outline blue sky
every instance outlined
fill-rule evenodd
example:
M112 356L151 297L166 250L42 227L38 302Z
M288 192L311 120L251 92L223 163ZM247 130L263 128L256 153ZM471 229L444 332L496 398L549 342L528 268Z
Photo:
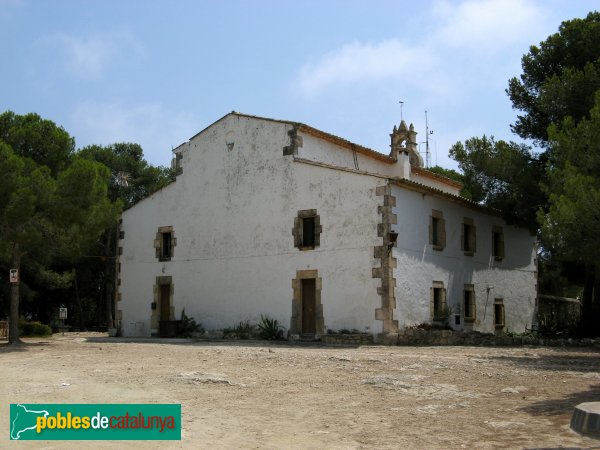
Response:
M456 168L456 163L447 157L449 147L457 141L484 134L517 141L508 128L516 116L505 93L509 77L520 75L520 58L528 49L556 31L562 20L582 17L598 7L598 2L577 0L354 1L350 0L145 1L123 0L0 0L0 111L11 110L19 114L36 112L62 126L76 139L77 147L126 141L140 143L151 164L169 165L172 149L231 110L249 114L298 121L385 153L389 152L389 132L400 120L400 100L405 121L414 123L420 141L426 140L424 111L428 109L433 164Z

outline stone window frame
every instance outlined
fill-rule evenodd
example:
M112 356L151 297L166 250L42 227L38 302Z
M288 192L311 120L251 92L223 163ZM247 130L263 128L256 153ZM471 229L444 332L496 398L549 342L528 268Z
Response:
M446 240L445 221L443 217L443 212L438 210L432 210L431 214L429 218L429 244L432 245L432 249L438 251L443 251L446 245ZM437 236L437 241L433 240Z
M473 284L465 284L463 292L463 315L465 323L469 323L475 322L477 314L476 303L476 296L474 286ZM470 308L471 315L467 316L467 312ZM467 308L467 303L469 304L469 308Z
M503 298L494 298L494 325L497 330L503 329L506 325L505 318L505 308Z
M446 289L442 281L433 281L430 290L430 317L432 321L440 321L444 317L440 316L440 312L447 310L447 294ZM435 293L437 289L440 289L441 300L440 309L436 317L435 304Z
M294 334L298 335L302 334L302 280L307 279L315 279L315 337L323 335L325 331L323 311L323 307L321 298L322 288L322 282L317 269L308 269L306 270L296 270L296 278L292 279L293 296L292 301L292 315L290 321L290 325L289 334Z
M310 209L306 210L298 210L297 215L294 219L294 226L292 232L294 239L294 246L300 250L312 250L320 245L320 236L322 232L322 227L320 223L320 217L317 213L317 209ZM303 220L310 218L314 218L314 241L312 246L305 246L303 242Z
M504 233L502 227L494 225L492 228L492 255L496 261L502 261L505 256Z
M174 249L177 244L177 239L174 234L173 226L163 226L158 228L154 242L155 254L156 258L161 262L165 261L169 261L173 258L174 254ZM170 246L168 255L165 255L165 249L163 248L164 238L163 239L164 234L170 234Z
M461 226L461 249L464 253L465 256L473 256L476 251L476 228L474 222L472 218L464 217ZM464 235L467 234L467 236Z

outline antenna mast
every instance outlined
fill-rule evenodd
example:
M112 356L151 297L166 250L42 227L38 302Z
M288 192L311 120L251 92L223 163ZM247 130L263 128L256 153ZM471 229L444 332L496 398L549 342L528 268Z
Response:
M426 130L426 153L425 151L426 159L426 168L430 168L430 158L429 139L429 134L433 134L433 130L429 131L428 124L428 114L427 110L425 110Z

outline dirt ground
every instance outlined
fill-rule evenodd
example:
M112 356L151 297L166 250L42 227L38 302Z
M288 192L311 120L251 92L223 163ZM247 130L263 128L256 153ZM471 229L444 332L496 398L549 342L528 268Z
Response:
M554 348L413 347L380 347L340 348L245 341L227 342L196 342L181 340L131 340L105 337L101 334L73 333L46 339L27 339L27 345L14 348L0 344L0 429L5 430L0 440L0 447L57 449L80 448L180 448L365 449L388 448L427 449L467 448L472 449L511 448L600 448L600 440L581 437L568 428L574 406L584 401L600 401L600 352L594 349ZM9 403L182 403L182 441L112 441L76 442L62 441L30 442L9 441Z

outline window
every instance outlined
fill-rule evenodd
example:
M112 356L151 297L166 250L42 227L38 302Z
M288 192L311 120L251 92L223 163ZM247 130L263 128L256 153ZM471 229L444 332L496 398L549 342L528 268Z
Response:
M302 220L302 247L309 247L314 248L315 244L315 217L308 217L303 219Z
M504 300L496 298L494 304L494 324L497 329L505 327L505 313L503 301Z
M162 233L161 258L163 259L170 258L171 258L171 241L172 237L170 232Z
M315 209L310 210L299 210L297 216L294 220L293 237L294 235L294 246L301 250L310 250L320 245L320 235L322 231L322 227L320 224L320 217Z
M461 229L461 248L466 256L473 256L476 250L476 231L473 220L469 218L464 218Z
M471 284L465 284L463 294L463 310L464 318L465 322L474 322L476 317L476 310L475 295L474 286Z
M160 261L170 261L174 254L174 248L177 244L177 240L174 236L173 227L171 226L166 226L164 227L159 227L154 242L154 246L156 253L156 258Z
M446 244L445 223L442 212L433 209L430 217L429 232L429 244L432 245L433 250L437 250L439 251L443 250Z
M444 287L443 282L434 281L431 290L431 308L430 308L432 319L436 321L448 320L448 309L446 305L446 291Z
M504 237L502 227L497 226L493 226L492 233L492 254L496 261L501 261L504 257Z

